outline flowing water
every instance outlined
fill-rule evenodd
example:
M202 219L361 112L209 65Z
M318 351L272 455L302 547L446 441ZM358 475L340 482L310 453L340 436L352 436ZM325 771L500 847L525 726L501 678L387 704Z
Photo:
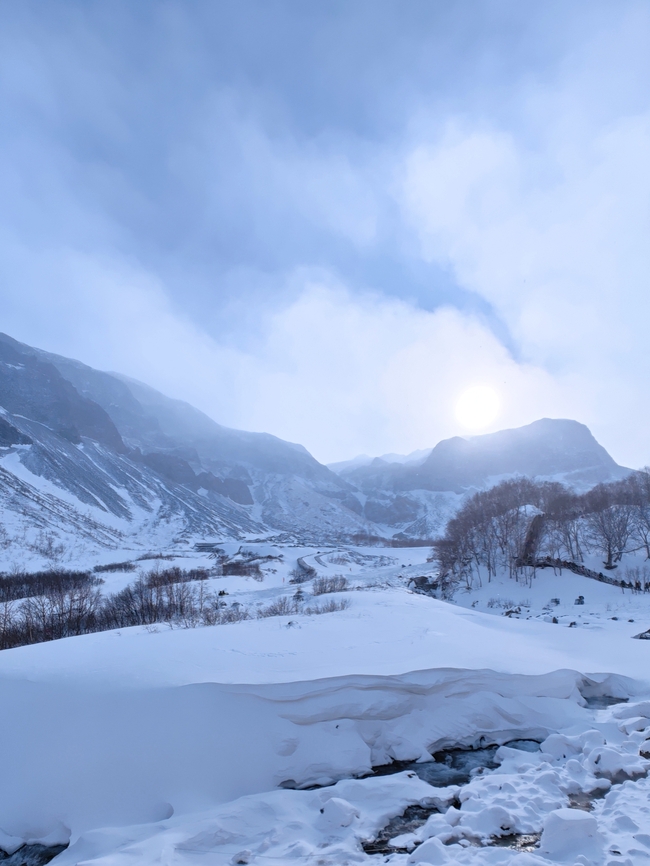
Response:
M499 764L494 759L499 746L493 745L487 747L472 749L451 748L434 753L432 762L397 762L373 768L373 775L387 775L405 771L413 772L422 780L436 787L467 784L472 777L487 770L495 769ZM509 747L531 752L539 751L540 743L532 740L514 740L504 744Z
M492 745L487 747L472 749L451 748L434 753L433 761L424 763L414 762L396 762L374 768L374 775L386 775L407 771L415 773L419 778L435 787L467 784L473 776L494 769L498 766L495 757L499 746ZM398 848L390 844L390 840L402 835L412 833L425 824L428 818L439 811L435 806L414 805L407 808L403 814L392 819L379 833L376 838L363 844L364 851L368 854L388 854L407 850ZM535 836L513 836L494 841L497 845L523 851L534 850L539 838ZM539 751L540 743L532 740L514 740L504 744L509 747L531 752Z

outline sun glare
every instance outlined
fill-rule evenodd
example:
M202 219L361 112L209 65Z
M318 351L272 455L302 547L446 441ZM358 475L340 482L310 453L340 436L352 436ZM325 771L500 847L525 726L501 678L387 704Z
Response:
M456 420L466 429L474 431L483 429L491 424L498 416L500 408L500 399L498 393L490 386L478 385L469 388L462 393L457 401L455 409Z

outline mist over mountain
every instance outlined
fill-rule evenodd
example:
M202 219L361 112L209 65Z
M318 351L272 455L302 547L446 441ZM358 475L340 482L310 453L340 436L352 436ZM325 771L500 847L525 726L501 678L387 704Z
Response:
M467 493L513 475L561 480L582 489L627 474L594 439L587 427L575 421L544 419L524 427L471 438L456 437L414 454L355 459L329 468L319 463L302 445L286 442L268 433L253 433L225 428L187 403L167 397L144 384L121 375L98 371L81 363L22 344L0 334L0 488L4 532L11 538L31 539L53 533L55 538L111 546L128 542L145 547L169 545L207 538L288 537L333 540L364 534L413 538L435 537Z
M5 518L20 533L32 528L77 533L79 526L88 524L83 536L93 538L96 525L104 528L96 534L102 543L127 537L146 546L194 537L241 537L281 532L344 534L367 530L366 521L344 504L352 498L349 485L313 458L302 446L288 443L270 435L235 431L221 426L188 404L167 398L143 384L20 344L4 334L0 339L0 402L3 412L0 436L5 447L0 461ZM358 499L351 503L360 512Z
M356 457L349 460L332 463L328 464L328 468L340 475L350 470L360 467L367 466L376 461L381 461L384 463L391 463L419 465L431 454L432 448L420 449L405 455L394 453L387 453L375 458L365 454Z
M619 466L596 440L586 426L576 421L564 419L541 419L526 426L473 437L454 437L440 442L429 452L416 452L408 457L390 461L390 455L372 460L368 465L343 465L338 473L364 490L385 489L403 491L419 489L460 493L469 488L482 488L494 478L511 475L558 479L574 485L590 485L622 477L630 471Z

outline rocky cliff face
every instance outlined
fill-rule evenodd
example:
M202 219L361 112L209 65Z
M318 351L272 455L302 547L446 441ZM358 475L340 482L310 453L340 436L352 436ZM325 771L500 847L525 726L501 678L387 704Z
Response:
M105 411L95 402L81 395L59 372L55 366L22 349L16 342L3 339L0 343L0 404L6 412L21 415L43 425L68 441L79 445L83 436L105 445L122 454L127 450L115 425Z

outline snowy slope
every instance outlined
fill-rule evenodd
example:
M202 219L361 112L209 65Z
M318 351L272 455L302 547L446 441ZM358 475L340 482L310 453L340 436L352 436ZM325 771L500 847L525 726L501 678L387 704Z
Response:
M249 433L223 427L184 402L168 398L145 385L125 377L97 371L78 362L31 348L0 334L0 496L3 503L3 543L8 540L16 548L3 558L10 565L21 543L33 553L64 548L70 553L78 545L148 547L190 543L194 540L273 536L309 539L319 542L348 539L356 534L425 539L438 537L467 492L516 474L551 477L582 487L624 474L584 426L575 422L543 420L519 429L466 439L455 438L403 458L396 454L338 467L338 474L317 462L303 447L267 434Z
M126 629L0 652L1 742L5 744L0 809L2 831L18 840L71 839L71 847L54 862L143 863L233 863L240 854L253 862L372 862L360 846L409 805L438 803L439 817L418 830L416 854L395 853L392 863L406 864L431 851L429 863L509 863L518 852L494 847L491 836L509 830L547 835L527 864L575 863L575 846L594 845L594 864L615 841L628 852L643 849L643 810L648 788L636 730L650 729L650 703L650 643L630 639L639 624L603 622L601 629L572 629L469 610L408 592L400 575L426 567L419 551L309 550L285 548L287 563L300 554L324 573L343 568L358 589L348 593L350 609L324 615L280 617L200 629ZM482 737L499 744L524 737L547 741L536 755L502 750L500 770L459 787L434 788L410 773L353 779L390 760L430 760L430 752L450 745L475 746ZM562 812L580 792L607 793L609 799L595 802L593 822L567 832ZM229 577L228 588L254 594L291 593L282 570L269 573L263 585ZM581 694L626 696L631 702L601 712L586 706ZM597 769L601 759L614 769L626 766L632 780L621 785ZM279 785L333 784L314 791L277 789ZM622 808L631 820L625 831L617 824ZM557 588L536 578L543 597ZM598 592L616 597L618 589L598 584Z
M191 544L194 540L257 537L280 533L314 537L346 537L355 532L369 530L369 522L358 515L361 507L350 486L312 458L305 449L272 436L227 430L187 404L169 399L142 384L96 371L76 362L35 350L0 334L0 501L2 505L0 552L3 567L13 568L27 548L28 558L51 560L78 556L82 548L160 548Z

